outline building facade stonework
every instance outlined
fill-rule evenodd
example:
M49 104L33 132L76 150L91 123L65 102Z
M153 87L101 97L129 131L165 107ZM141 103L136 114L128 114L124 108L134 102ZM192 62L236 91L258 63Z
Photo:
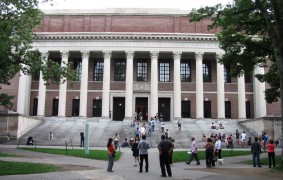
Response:
M43 60L50 59L60 63L63 67L65 62L71 62L74 68L80 72L77 81L67 81L59 85L51 84L46 85L41 76L33 77L22 75L16 78L15 82L18 86L15 104L17 113L34 116L85 117L100 117L104 119L118 120L133 119L135 112L141 115L146 121L158 113L163 115L165 121L169 121L187 118L198 119L206 118L219 119L228 118L235 119L258 118L273 115L280 115L279 103L267 104L264 98L264 92L267 86L256 79L254 74L264 72L264 68L256 67L253 74L248 74L238 77L230 77L229 72L232 67L225 67L216 60L225 53L220 48L215 34L217 30L207 31L208 19L200 22L189 22L186 12L175 10L125 9L107 9L103 10L86 10L44 11L45 15L41 25L35 29L36 39L32 46L41 52ZM23 89L25 93L20 93Z

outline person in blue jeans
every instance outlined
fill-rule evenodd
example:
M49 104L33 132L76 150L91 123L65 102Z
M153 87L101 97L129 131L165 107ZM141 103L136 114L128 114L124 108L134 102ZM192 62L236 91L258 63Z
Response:
M253 159L253 167L256 167L256 165L259 167L263 167L260 164L260 158L261 150L261 146L259 142L258 143L258 139L259 138L255 137L254 141L251 146L251 151Z

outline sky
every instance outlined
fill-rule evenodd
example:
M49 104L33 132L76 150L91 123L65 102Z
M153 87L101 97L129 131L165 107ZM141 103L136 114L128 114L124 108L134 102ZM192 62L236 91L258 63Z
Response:
M233 0L53 0L53 6L50 5L50 3L41 4L39 7L42 9L95 9L118 8L165 8L185 10L190 10L193 8L198 8L206 6L211 6L215 5L219 3L226 4L232 1Z

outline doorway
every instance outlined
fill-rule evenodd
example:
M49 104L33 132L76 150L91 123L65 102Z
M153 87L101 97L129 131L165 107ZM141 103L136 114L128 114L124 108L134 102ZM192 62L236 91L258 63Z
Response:
M125 114L125 98L123 97L114 97L113 100L113 120L116 121L123 121Z
M170 115L170 98L159 98L158 101L158 111L159 115L162 114L163 120L164 121L170 121L171 116Z
M141 114L142 117L142 120L148 120L148 98L136 98L136 105L135 112L137 112L138 116L139 118Z

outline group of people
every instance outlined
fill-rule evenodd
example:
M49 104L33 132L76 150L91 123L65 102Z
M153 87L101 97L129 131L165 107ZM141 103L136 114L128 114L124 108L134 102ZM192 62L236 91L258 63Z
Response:
M134 166L138 166L139 164L139 170L138 172L142 173L143 171L147 172L149 171L148 150L149 148L150 150L150 145L146 139L147 135L141 135L141 141L139 136L136 136L132 145L131 149L133 153L134 161ZM166 140L166 138L164 134L161 135L161 140L158 145L159 154L159 158L161 171L161 177L166 177L168 175L170 178L172 175L172 170L171 172L170 162L172 165L172 157L174 146L174 142L170 139ZM114 159L116 152L113 138L109 138L108 141L107 145L109 161L108 163L107 172L113 172ZM144 163L145 161L145 165L144 167ZM167 175L166 174L167 171Z

